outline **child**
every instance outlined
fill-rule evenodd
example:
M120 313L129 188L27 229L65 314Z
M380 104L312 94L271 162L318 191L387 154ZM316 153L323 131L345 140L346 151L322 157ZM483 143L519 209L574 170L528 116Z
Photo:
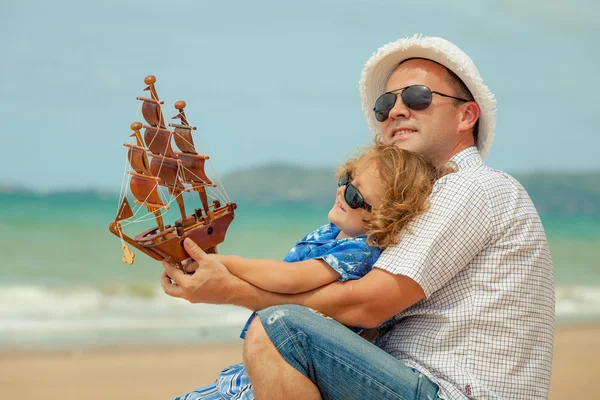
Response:
M332 208L328 214L329 224L322 226L301 239L282 261L265 259L248 259L235 256L214 255L235 275L264 290L280 293L299 293L309 291L338 280L358 279L368 273L384 248L398 243L402 231L410 221L427 210L427 200L437 179L452 170L448 167L437 169L420 156L393 146L376 143L342 165L337 172L339 185ZM223 370L213 384L195 390L177 399L254 399L251 383L242 363ZM253 313L240 336L244 338Z

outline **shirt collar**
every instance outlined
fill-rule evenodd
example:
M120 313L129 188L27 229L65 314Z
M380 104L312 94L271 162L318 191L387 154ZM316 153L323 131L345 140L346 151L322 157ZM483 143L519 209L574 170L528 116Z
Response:
M475 146L471 146L461 151L453 156L450 160L450 162L454 163L461 169L468 169L475 168L479 167L483 165L483 161L479 152Z

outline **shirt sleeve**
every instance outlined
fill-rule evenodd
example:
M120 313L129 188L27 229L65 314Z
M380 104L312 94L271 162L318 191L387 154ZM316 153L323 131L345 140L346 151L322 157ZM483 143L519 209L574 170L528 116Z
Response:
M374 267L396 274L408 276L421 286L427 297L442 287L468 265L490 240L490 219L489 200L486 193L477 181L458 173L446 175L438 181L430 198L430 209L412 222L402 234L398 245L385 249Z
M352 279L358 279L362 277L366 274L371 271L373 265L377 259L380 253L379 249L369 246L366 242L364 238L344 241L338 244L328 251L317 258L323 260L327 263L340 274L339 281L344 281Z

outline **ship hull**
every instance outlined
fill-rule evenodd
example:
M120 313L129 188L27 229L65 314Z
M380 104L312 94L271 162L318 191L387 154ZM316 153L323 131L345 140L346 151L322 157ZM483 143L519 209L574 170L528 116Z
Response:
M189 238L206 252L211 253L216 252L216 246L224 241L228 228L234 217L235 203L230 203L211 212L206 216L199 220L191 226L178 229L174 227L170 227L160 232L157 226L135 236L133 240L140 246L154 254L158 254L161 258L174 263L180 263L184 260L190 257L185 250L183 246L184 239Z

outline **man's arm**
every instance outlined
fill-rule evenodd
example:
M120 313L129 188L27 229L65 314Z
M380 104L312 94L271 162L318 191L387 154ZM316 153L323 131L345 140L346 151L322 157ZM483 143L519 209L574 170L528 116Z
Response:
M256 311L273 305L290 304L298 304L315 309L333 318L346 325L367 328L375 327L389 318L424 298L424 293L420 286L410 278L400 275L396 275L377 269L370 272L361 279L344 282L334 282L311 291L298 294L279 294L263 290L231 274L223 264L216 259L208 256L193 241L185 239L184 245L187 252L199 264L193 275L187 275L166 262L162 262L165 269L162 279L163 290L169 295L182 298L194 303L231 304L245 307Z
M263 290L277 293L292 294L304 292L317 288L337 280L341 276L329 264L320 259L312 259L292 263L273 259L252 259L235 256L218 256L217 259L223 263L232 274L253 285Z

